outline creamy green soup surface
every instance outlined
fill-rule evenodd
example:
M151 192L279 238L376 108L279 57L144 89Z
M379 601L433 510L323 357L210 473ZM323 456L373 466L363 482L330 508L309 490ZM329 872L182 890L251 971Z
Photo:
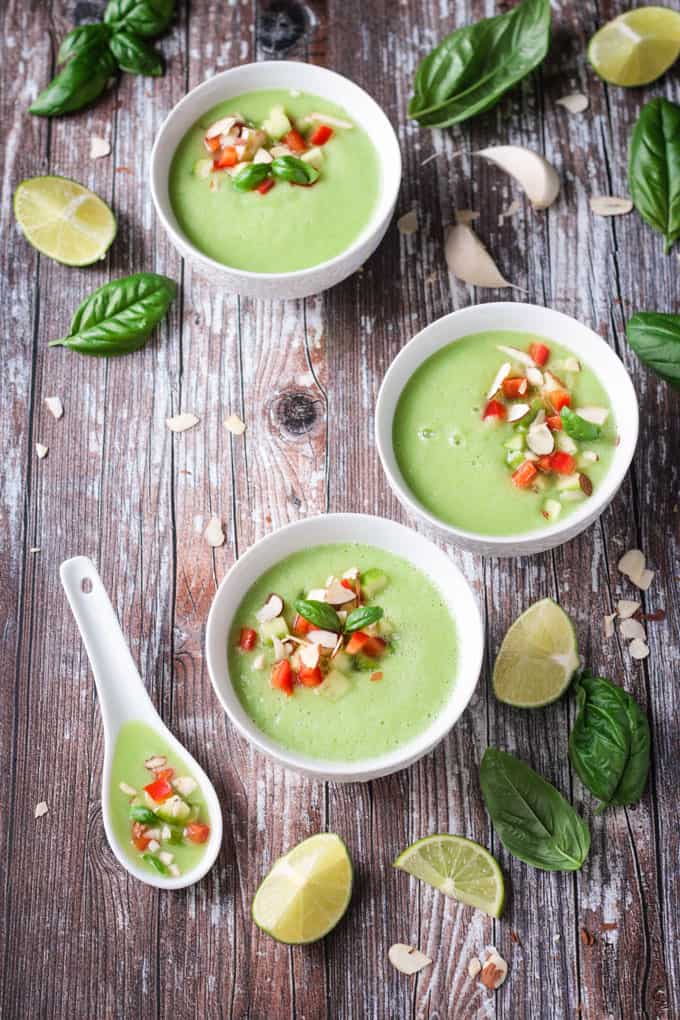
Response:
M257 272L282 273L315 266L345 251L368 225L380 192L381 171L377 150L366 132L341 107L318 96L282 89L244 93L215 106L197 121L181 140L172 161L169 177L169 199L182 232L201 252L230 267ZM313 180L303 187L271 175L258 186L263 190L238 190L234 183L238 174L254 162L268 158L273 156L304 161ZM246 122L245 140L239 123L215 138L206 138L214 124L235 114ZM254 183L266 170L255 170Z
M428 358L406 383L395 410L392 439L395 456L406 485L425 509L445 523L474 533L497 536L519 534L541 528L572 513L596 492L611 464L616 443L616 426L605 388L587 364L554 340L514 331L491 331L467 336L445 346ZM533 348L537 362L528 354Z
M230 678L242 707L261 731L288 750L323 759L348 762L374 757L395 750L428 728L446 705L455 683L458 658L457 628L443 597L428 577L406 560L377 548L349 542L311 547L290 556L269 569L244 595L227 639ZM296 610L297 599L320 602L328 615L327 599L335 600L330 616L337 612L340 622L331 634L328 647L315 651L319 629ZM278 618L262 622L258 616L272 595L280 597L282 610ZM353 621L368 619L371 613L380 615L376 621L342 634L342 626L354 627Z

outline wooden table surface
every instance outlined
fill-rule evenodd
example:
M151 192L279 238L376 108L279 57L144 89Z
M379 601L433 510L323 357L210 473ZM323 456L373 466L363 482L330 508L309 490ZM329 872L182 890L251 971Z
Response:
M58 41L73 24L99 16L105 3L6 0L2 13L2 292L0 605L2 613L0 736L2 895L1 1016L8 1018L333 1018L676 1018L680 1016L678 572L678 395L642 368L625 344L624 322L636 309L679 311L679 262L636 214L609 220L590 215L589 195L626 193L626 142L642 102L656 94L680 100L679 67L650 89L628 91L604 86L587 66L584 46L598 24L629 7L624 0L554 1L554 41L545 64L487 115L444 133L420 129L404 115L416 62L448 29L511 6L489 0L317 0L308 4L203 0L181 4L176 22L160 43L168 69L161 79L128 76L89 111L50 122L28 115L27 106L52 73ZM213 696L203 656L204 625L214 590L237 555L280 525L323 511L364 511L405 520L382 475L374 444L372 416L378 387L388 364L413 333L442 314L477 301L522 299L520 292L473 290L447 275L442 236L457 207L480 210L476 227L506 274L534 300L581 318L618 352L633 376L641 405L641 437L634 465L613 504L585 535L552 553L514 561L489 560L447 549L473 585L486 619L487 655L478 691L459 723L436 751L405 772L365 785L338 786L307 781L275 767L237 736ZM147 176L151 144L162 119L185 92L218 70L274 55L319 62L353 78L377 99L398 129L405 163L399 214L416 207L420 226L415 237L400 237L395 225L362 271L323 296L298 302L258 303L214 290L180 260L156 221ZM101 571L152 698L164 719L213 777L224 810L224 845L216 866L197 887L164 895L126 877L106 844L98 799L104 739L88 663L58 580L58 564L74 554L90 555ZM497 703L490 690L490 667L505 630L520 611L550 594L574 617L585 661L634 692L651 716L653 759L648 790L639 805L594 816L593 802L567 767L567 738L575 707L569 697L540 712L520 712ZM478 792L478 762L488 743L520 753L570 797L592 825L592 851L581 873L550 874L532 870L502 851ZM306 948L284 949L259 932L248 914L255 887L276 857L297 841L319 830L337 831L348 842L359 876L348 917L326 941ZM29 248L12 220L11 193L21 179L41 173L64 174L95 188L116 211L120 230L106 262L86 270L64 268ZM64 333L74 308L95 285L143 268L168 274L181 283L181 295L146 349L120 360L90 359L46 344ZM507 912L498 923L396 873L389 863L409 842L437 830L466 834L497 852L510 888ZM498 220L518 191L502 173L467 156L471 149L507 141L542 149L561 172L564 192L549 212L534 212L521 197L517 214ZM619 555L639 545L658 574L643 603L667 617L649 626L651 655L636 664L618 639L603 640L602 617L631 589L615 568ZM494 996L467 975L468 959L495 943L511 967L506 985ZM415 979L391 968L386 951L395 940L417 945L436 961ZM213 552L201 535L211 514L223 520L228 542ZM200 416L199 428L173 436L164 419L183 410ZM573 90L589 95L590 109L575 117L554 103ZM95 162L88 154L91 134L111 138L112 156ZM222 424L231 411L247 421L245 438L231 437ZM60 395L66 415L55 422L43 400ZM43 799L50 813L35 821L34 806ZM36 441L50 447L46 460L36 459Z

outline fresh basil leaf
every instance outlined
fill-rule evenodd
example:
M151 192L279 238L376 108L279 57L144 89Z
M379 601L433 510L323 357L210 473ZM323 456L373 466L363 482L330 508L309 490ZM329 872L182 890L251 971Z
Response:
M134 33L143 38L148 38L162 33L168 26L174 15L174 0L110 0L105 10L104 19L106 23L112 25L116 31L123 29Z
M29 109L31 113L43 116L54 116L77 111L97 98L105 89L109 80L115 73L116 65L108 46L99 40L86 46L75 55L36 99Z
M129 817L134 820L146 824L153 824L157 822L158 818L153 811L143 805L138 804L136 805L131 805L129 812Z
M571 763L585 786L602 802L601 810L609 804L625 805L640 800L646 784L650 758L650 736L647 718L631 695L607 679L585 672L576 684L578 712L569 740L569 752Z
M240 191L250 191L255 189L269 177L271 172L269 163L251 163L236 174L232 179L232 183L235 188Z
M270 165L271 171L276 178L293 183L301 185L307 185L315 182L320 175L318 171L309 164L294 156L287 155L275 158Z
M637 355L645 364L676 389L680 389L680 315L651 312L641 312L634 315L627 324L627 337L631 347Z
M169 870L165 864L157 857L150 853L142 853L142 859L149 864L162 875L169 875Z
M468 119L495 105L504 93L537 67L545 57L549 46L551 18L550 0L524 0L511 11L456 30L444 39L418 66L414 83L414 95L409 104L409 116L430 127L443 127Z
M600 426L586 420L573 411L568 406L564 406L561 411L560 415L564 430L573 440L590 441L598 439L601 434L601 430Z
M107 43L111 34L110 26L99 23L79 26L70 31L62 42L56 59L60 65L71 59L93 43Z
M644 105L632 134L630 148L628 173L630 194L636 208L645 221L664 236L666 253L680 237L680 106L664 98L656 98Z
M111 50L121 70L129 73L150 76L161 76L163 72L163 65L160 55L148 44L134 33L124 30L119 30L112 37L110 43Z
M534 867L548 871L580 869L588 854L590 846L590 833L587 825L556 788L523 762L512 755L489 747L483 756L480 768L480 781L483 797L495 829L504 847L516 857Z
M350 633L359 630L376 622L382 618L383 614L383 608L376 606L365 606L357 608L350 612L346 620L344 628L344 633Z
M80 305L72 321L69 335L59 340L51 341L49 346L61 345L84 354L99 356L113 356L132 352L145 344L152 329L163 317L176 294L176 283L166 277L151 273L140 273L103 285Z
M294 604L297 613L316 627L320 629L332 631L338 633L341 629L341 622L336 611L333 607L326 603L314 600L297 599Z

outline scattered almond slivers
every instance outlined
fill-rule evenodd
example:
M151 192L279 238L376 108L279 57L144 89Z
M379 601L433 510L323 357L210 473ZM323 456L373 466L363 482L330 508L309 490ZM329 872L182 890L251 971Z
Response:
M525 147L513 145L491 147L476 151L474 155L482 156L494 163L515 179L525 192L535 209L547 209L556 199L560 190L560 179L553 166L541 155Z
M43 816L47 813L49 809L47 804L45 801L41 801L35 806L34 813L34 818L37 819Z
M189 413L183 413L166 419L166 425L169 430L175 432L182 432L192 428L199 422L199 418L193 414Z
M639 639L637 640L646 641L646 632L644 626L637 620L629 618L621 620L620 627L620 632L623 637L628 640Z
M165 756L157 755L149 758L144 761L144 765L147 770L152 771L165 767L167 760Z
M63 416L64 412L63 403L59 397L47 397L44 402L48 410L53 416L54 418L58 420Z
M577 114L584 112L589 107L589 101L588 97L581 93L574 93L562 97L556 100L556 105L560 105L570 113Z
M418 228L417 213L415 209L412 209L404 214L398 219L397 224L398 231L403 235L408 236L412 235L416 232Z
M389 960L395 968L403 974L412 975L432 964L432 960L416 948L403 944L398 943L391 946L388 952L388 956Z
M225 536L219 517L213 517L204 531L203 536L206 541L211 547L216 548L222 546L225 541Z
M225 428L233 434L238 436L243 434L247 427L237 414L232 414L227 417L224 423Z
M111 152L111 146L109 140L96 136L92 136L90 143L90 154L91 158L96 159L108 156Z
M307 637L312 644L318 644L325 648L335 649L338 637L334 632L321 629L313 629L308 632Z
M504 982L507 976L508 968L507 962L493 948L482 967L480 977L481 982L491 991L497 990Z
M320 659L320 648L319 644L308 644L306 645L302 645L299 650L299 657L302 664L309 669L313 669L318 666Z
M338 580L334 578L325 590L325 596L324 601L333 606L342 605L350 601L354 600L356 596L355 592L343 586Z
M614 635L615 631L614 624L614 620L616 619L617 613L614 613L609 615L605 615L604 620L604 634L605 638L610 638Z
M38 459L43 459L47 456L49 448L45 445L40 443L36 443L35 448Z
M600 216L609 216L624 215L630 213L633 208L633 202L627 198L616 196L593 196L590 200L590 206L593 213Z
M530 410L530 405L525 403L517 403L512 405L508 408L507 419L508 422L513 423L522 419Z
M620 619L625 620L631 618L634 614L640 610L641 606L640 602L622 599L617 602L617 612Z
M119 782L119 788L121 792L128 796L136 796L137 790L129 784L123 781Z
M639 639L635 639L629 644L629 649L632 659L641 660L645 658L649 655L649 648L645 641Z
M639 549L631 549L618 561L618 568L620 572L627 576L636 587L646 591L650 586L655 575L654 571L647 569L644 555Z
M497 393L505 379L510 375L511 369L511 362L504 362L499 369L486 395L486 399L489 400Z
M482 964L480 959L476 956L473 956L470 960L468 964L468 972L471 978L475 978L480 972L482 968Z
M272 620L280 616L284 609L283 601L279 595L272 593L266 602L259 611L255 614L257 619L260 623Z

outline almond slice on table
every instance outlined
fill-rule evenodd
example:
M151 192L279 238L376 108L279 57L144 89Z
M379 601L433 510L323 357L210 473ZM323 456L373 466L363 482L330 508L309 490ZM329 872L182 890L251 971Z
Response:
M621 557L617 564L618 570L629 578L633 583L637 585L645 569L646 564L645 557L641 550L637 549L631 549Z
M192 428L199 422L199 418L193 414L189 413L182 413L166 419L166 425L169 430L175 432L182 432Z
M397 943L390 947L388 955L389 960L396 969L402 973L408 975L413 975L431 964L432 960L416 948L403 944Z
M610 216L623 215L630 213L633 208L633 202L627 198L616 196L594 196L590 198L590 206L593 213L597 215L606 217Z
M486 399L489 400L497 393L505 379L508 377L511 371L511 362L504 362L500 367L486 395Z
M418 228L417 212L415 209L411 209L400 217L397 222L397 227L400 234L407 236L415 234Z
M320 629L314 629L308 632L307 637L309 642L331 650L335 649L338 638L338 635L331 631Z
M639 588L644 591L648 590L655 576L655 572L646 568L640 574L637 579L630 578L633 583Z
M482 964L480 959L476 956L474 956L469 960L468 967L468 974L473 978L477 976L480 972L482 968Z
M641 603L637 601L621 599L617 604L617 609L618 615L621 620L625 620L631 618L641 607Z
M556 105L560 105L570 113L577 114L584 112L589 107L589 101L588 97L581 93L572 93L556 100Z
M40 443L36 443L35 448L38 459L44 459L47 455L49 450L48 446Z
M635 639L629 644L629 649L632 659L641 660L647 657L650 651L648 645L643 641L639 639Z
M45 815L49 810L47 803L44 800L35 805L34 814L34 818L37 819Z
M282 598L275 593L271 593L267 601L255 615L258 621L262 623L272 620L280 616L283 611L284 606Z
M507 962L494 950L489 955L483 965L480 976L480 980L489 990L494 991L498 989L504 982L507 976L508 968Z
M108 156L111 152L111 144L107 139L93 135L90 142L90 154L91 158L96 159Z
M220 519L217 517L213 517L204 531L203 536L208 544L214 548L222 546L225 541L225 536Z
M53 417L58 420L64 415L64 409L62 401L59 397L47 397L44 402L48 410L53 416Z
M646 632L644 626L637 620L630 618L626 618L621 621L620 626L620 632L623 637L628 640L638 640L646 642Z
M614 620L616 619L617 613L606 615L604 617L604 634L605 638L610 638L614 635L615 631L614 624Z

